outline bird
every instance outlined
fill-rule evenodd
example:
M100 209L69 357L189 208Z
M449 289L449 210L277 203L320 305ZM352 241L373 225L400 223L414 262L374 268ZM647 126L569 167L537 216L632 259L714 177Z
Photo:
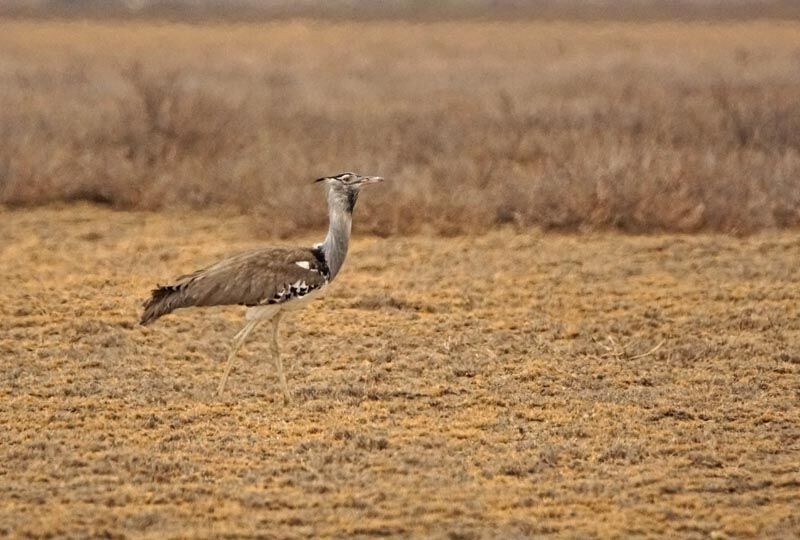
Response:
M323 241L310 247L265 247L233 255L207 267L177 278L166 285L157 285L144 303L140 324L149 325L162 316L181 308L227 305L243 305L247 307L244 327L233 337L222 378L215 395L222 396L237 353L251 332L262 323L271 321L271 348L285 404L290 402L290 394L283 369L278 341L278 327L283 315L306 306L321 295L339 273L346 258L351 234L352 216L360 191L366 185L382 182L381 176L363 176L350 171L314 180L326 186L329 223L327 234Z

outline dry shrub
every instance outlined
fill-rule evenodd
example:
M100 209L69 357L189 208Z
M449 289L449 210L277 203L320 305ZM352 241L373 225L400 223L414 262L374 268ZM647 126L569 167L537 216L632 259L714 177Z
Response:
M359 229L383 235L428 232L458 234L506 224L559 229L613 228L630 232L711 230L738 233L800 225L800 80L797 69L798 25L758 23L739 25L504 23L278 23L266 25L202 26L91 23L77 28L67 23L7 23L0 45L7 52L0 97L0 202L12 207L82 199L123 209L204 208L226 206L257 215L260 230L278 236L325 226L324 203L311 179L346 169L380 173L392 180L365 196L359 211Z

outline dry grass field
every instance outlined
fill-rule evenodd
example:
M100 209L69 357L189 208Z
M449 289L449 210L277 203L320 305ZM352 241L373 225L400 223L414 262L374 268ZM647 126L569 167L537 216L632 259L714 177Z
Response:
M429 236L384 239L359 235L343 273L326 297L284 324L284 344L295 402L284 408L263 335L246 345L223 400L213 398L229 339L242 325L240 308L178 312L145 329L136 325L140 302L154 283L265 241L255 237L249 219L206 213L117 212L84 205L0 212L0 525L0 537L344 537L523 538L553 535L576 538L669 536L674 538L797 537L800 533L797 504L800 493L800 241L796 233L774 232L747 237L593 234L575 236L503 229L480 236L443 239ZM366 193L360 210L369 213L382 202Z
M800 22L427 21L282 21L194 25L152 21L0 20L0 537L216 538L423 537L452 539L558 537L800 538L800 70ZM345 170L384 175L389 181L363 195L356 212L356 238L343 272L325 298L282 324L293 404L283 407L264 329L245 346L222 399L213 398L230 339L244 323L238 307L177 312L144 329L135 323L151 286L236 252L269 243L312 243L325 225L324 199L312 178Z
M423 232L457 234L505 224L562 229L618 229L626 231L724 231L738 234L800 225L800 22L429 22L291 22L197 25L148 22L48 22L0 19L0 204L22 206L52 201L89 200L122 209L206 208L224 205L259 216L260 230L279 236L324 225L321 201L304 199L305 185L312 178L342 170L372 171L397 180L375 195L371 213L360 216L365 230L381 235Z

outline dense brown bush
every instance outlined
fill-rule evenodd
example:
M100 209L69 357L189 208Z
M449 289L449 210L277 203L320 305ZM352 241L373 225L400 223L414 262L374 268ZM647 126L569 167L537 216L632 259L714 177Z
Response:
M15 206L84 199L126 210L230 206L259 215L264 228L275 235L324 225L323 200L309 181L323 174L349 169L380 173L392 180L365 198L359 216L360 227L381 234L429 231L451 234L502 224L568 229L610 227L628 231L713 230L738 233L800 225L800 25L787 23L700 24L524 23L297 23L199 26L114 23L5 22L0 43L0 203Z

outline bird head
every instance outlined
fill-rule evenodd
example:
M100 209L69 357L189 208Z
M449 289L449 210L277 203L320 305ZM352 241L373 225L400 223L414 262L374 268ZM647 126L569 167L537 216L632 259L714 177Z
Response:
M352 212L358 196L359 190L366 185L382 182L383 178L379 176L364 176L351 172L345 172L333 176L320 178L315 181L323 183L329 188L329 204L342 207L349 212Z
M358 190L364 185L382 182L383 178L379 176L364 176L351 172L345 172L333 176L320 178L315 181L318 182L323 182L329 186L340 189L353 189Z

